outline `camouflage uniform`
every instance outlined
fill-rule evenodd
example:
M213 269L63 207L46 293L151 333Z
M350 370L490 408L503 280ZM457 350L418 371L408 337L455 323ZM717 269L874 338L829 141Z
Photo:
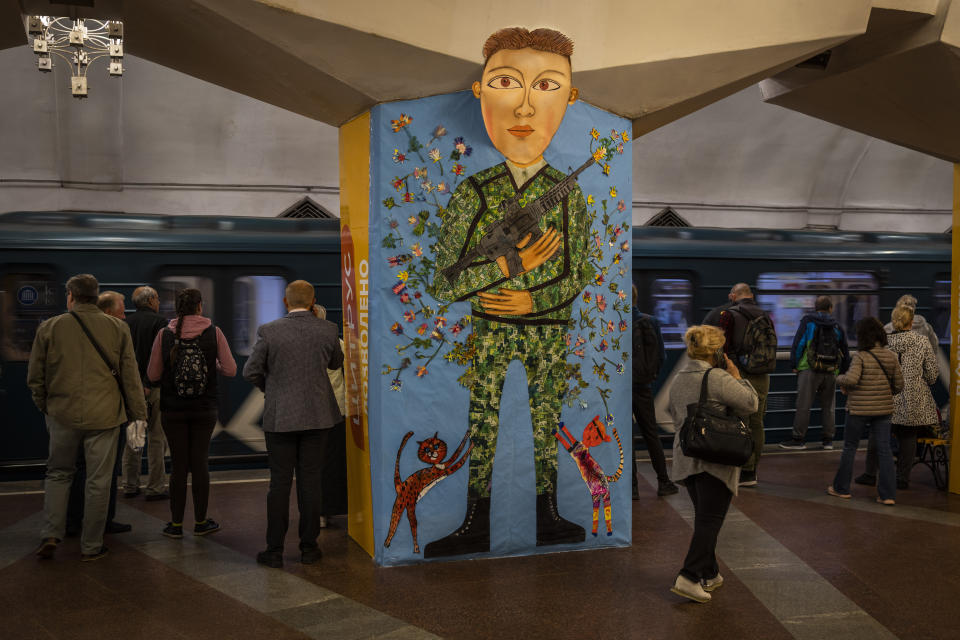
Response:
M565 333L570 319L572 303L594 274L589 262L589 225L583 193L578 186L540 220L540 228L544 231L553 226L563 237L558 253L540 267L513 277L504 276L496 262L481 257L464 269L452 285L441 272L471 249L489 225L501 219L497 207L500 201L514 197L518 191L528 203L543 195L566 175L547 165L519 188L506 165L502 163L466 178L455 190L448 205L440 235L432 294L443 301L471 300L476 350L472 365L474 376L469 406L470 436L474 445L469 468L469 490L474 496L489 497L499 420L500 399L509 362L519 358L526 370L534 438L537 494L553 491L557 465L557 440L551 435L559 421L565 381L566 346ZM533 302L533 312L519 317L484 312L477 295L481 291L496 292L499 288L530 291Z

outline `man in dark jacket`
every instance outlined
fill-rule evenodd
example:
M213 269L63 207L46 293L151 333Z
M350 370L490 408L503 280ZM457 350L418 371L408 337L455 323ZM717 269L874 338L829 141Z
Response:
M850 355L846 337L843 330L831 315L833 304L830 296L822 295L816 299L814 313L804 315L797 330L790 353L791 369L798 374L796 409L792 439L778 444L783 449L804 449L811 408L815 397L820 398L822 423L822 441L824 449L833 449L833 440L835 433L835 395L837 374L849 367Z
M164 457L166 444L161 425L160 412L160 387L151 383L147 378L146 371L155 337L168 323L159 313L159 297L156 290L148 286L142 286L135 289L132 296L136 312L126 317L133 341L135 354L148 406L147 444L148 478L144 493L147 501L168 499ZM140 494L141 451L125 446L122 461L122 479L125 498L131 498Z
M633 376L633 390L632 397L633 413L645 444L658 479L658 496L672 495L678 492L677 486L669 479L662 445L660 441L652 390L652 385L659 373L659 369L665 359L665 350L659 323L655 317L640 312L637 306L638 298L637 289L633 285L633 303L632 318L634 327L632 348ZM639 488L636 461L636 439L632 438L633 499L639 499ZM644 340L644 336L655 338L655 344L648 344L651 340Z
M744 340L747 326L751 320L760 316L770 316L756 302L750 286L745 283L737 283L730 291L731 304L721 311L716 325L724 331L726 339L724 350L733 362L737 365L743 379L747 380L756 390L758 397L758 410L746 419L754 441L754 451L751 457L741 469L739 486L757 486L757 470L765 439L765 435L763 423L769 389L769 373L751 373L745 370L742 364L742 356L749 355L744 352Z
M263 423L271 477L267 500L267 549L257 554L257 563L276 568L282 567L284 542L288 526L290 490L295 471L300 515L299 533L302 564L312 564L320 561L321 553L317 543L322 512L321 491L322 469L329 433L343 419L326 370L340 368L344 362L336 325L313 315L314 287L303 279L287 285L284 300L288 315L259 327L257 341L243 371L243 377L265 392Z

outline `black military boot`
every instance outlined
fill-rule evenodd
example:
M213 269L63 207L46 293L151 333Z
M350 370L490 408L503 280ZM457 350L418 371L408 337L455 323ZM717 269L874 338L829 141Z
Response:
M441 557L486 552L490 551L490 509L491 501L490 497L478 497L468 496L466 514L463 522L459 528L445 537L427 544L424 550L424 558Z
M537 546L583 542L585 538L585 530L578 525L563 518L559 515L557 507L556 492L554 490L538 494L536 508Z

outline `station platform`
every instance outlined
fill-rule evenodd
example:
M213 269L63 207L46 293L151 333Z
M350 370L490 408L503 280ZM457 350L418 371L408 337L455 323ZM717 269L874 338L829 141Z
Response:
M297 638L382 639L459 638L715 638L812 639L955 638L960 628L960 535L960 497L936 490L930 470L916 466L909 490L899 491L895 508L875 504L875 488L854 485L852 501L825 495L839 461L839 450L790 452L769 447L759 466L759 486L740 490L721 532L718 553L725 582L708 605L685 601L669 592L690 540L692 507L685 491L666 499L656 497L649 462L641 462L641 499L633 502L633 544L631 548L380 568L346 535L344 519L335 519L320 537L324 558L319 565L300 565L294 539L289 537L283 570L257 566L254 555L264 547L266 471L214 472L209 511L224 529L209 537L168 540L159 534L168 516L168 503L119 498L117 520L133 524L133 532L105 537L111 553L96 562L80 563L78 539L67 539L50 561L38 561L32 553L38 542L43 497L41 482L0 483L0 636L7 639ZM863 452L859 453L856 474L863 469Z

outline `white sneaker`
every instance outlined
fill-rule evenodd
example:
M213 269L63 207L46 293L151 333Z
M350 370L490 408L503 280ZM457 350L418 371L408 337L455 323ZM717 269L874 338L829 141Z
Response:
M722 586L724 580L722 576L718 573L714 578L710 579L706 579L701 582L703 590L709 593L713 591Z
M705 591L702 585L698 582L692 581L678 574L674 585L670 590L674 593L699 603L705 603L711 601L711 595Z

